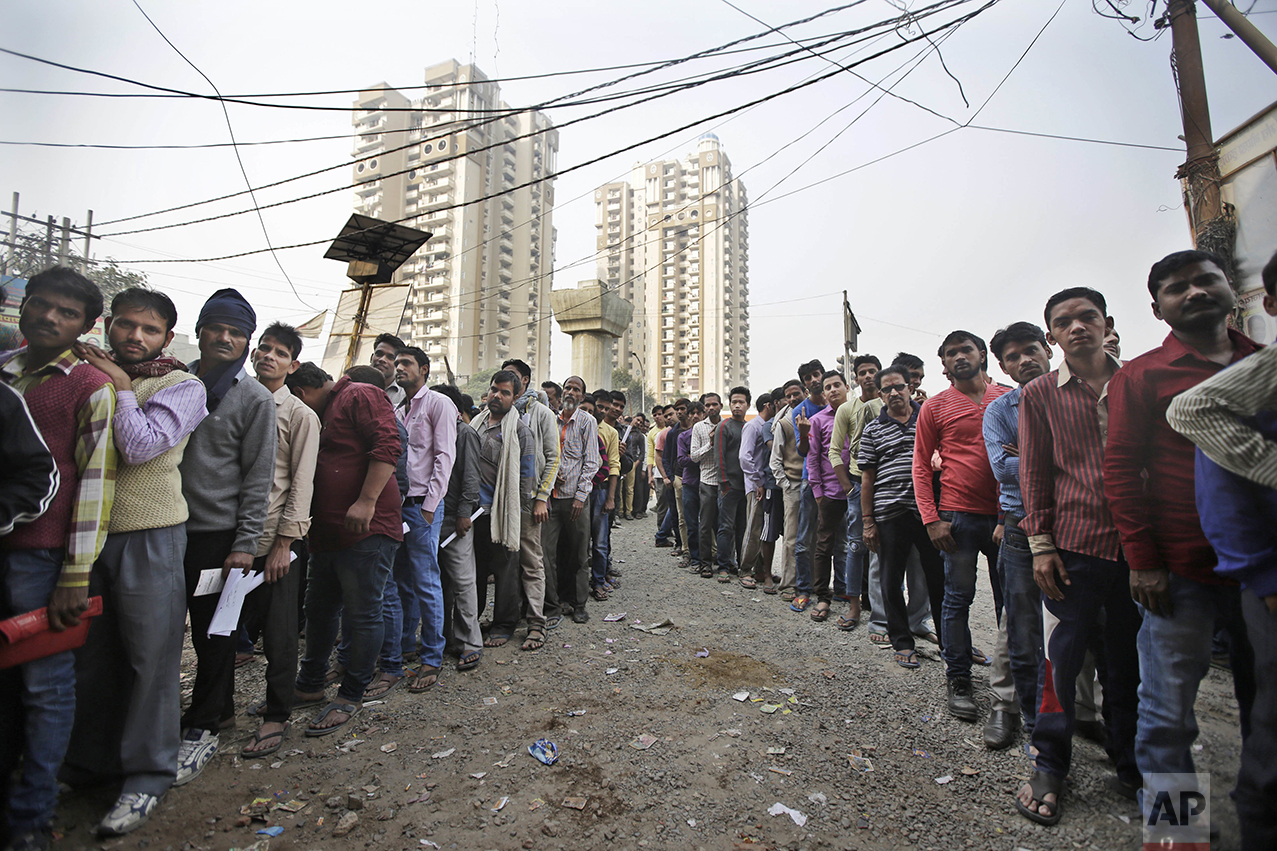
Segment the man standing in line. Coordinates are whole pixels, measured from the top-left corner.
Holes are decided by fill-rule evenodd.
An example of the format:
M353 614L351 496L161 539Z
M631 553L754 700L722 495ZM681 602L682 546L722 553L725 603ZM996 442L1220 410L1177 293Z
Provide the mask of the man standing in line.
M525 602L528 632L521 649L527 651L541 649L546 639L544 608L546 577L542 540L542 527L548 516L548 506L559 464L559 445L554 413L538 399L531 381L531 369L523 360L506 361L501 368L511 368L521 376L525 390L514 403L523 423L531 430L535 452L536 491L531 506L521 516L520 561L523 597Z
M394 409L398 411L407 401L406 391L397 383L395 362L398 351L404 348L405 344L398 336L383 332L376 337L369 363L385 376L386 393Z
M456 451L448 488L443 501L444 520L440 528L441 545L438 551L443 595L445 652L463 659L482 652L483 638L478 618L477 575L471 516L479 504L480 484L478 435L470 425L462 421L458 407ZM444 395L455 405L459 404L461 394L454 385L435 385L431 389ZM441 543L456 534L446 547Z
M1144 614L1138 636L1140 710L1134 753L1141 775L1194 772L1191 745L1198 734L1194 706L1200 682L1209 670L1211 639L1217 621L1228 629L1234 689L1239 703L1243 748L1250 732L1250 713L1256 690L1253 651L1246 633L1239 586L1213 572L1218 559L1202 531L1195 501L1194 446L1167 423L1166 412L1173 398L1258 350L1255 343L1226 325L1236 300L1219 257L1203 251L1178 251L1153 265L1147 281L1154 315L1172 328L1162 345L1126 363L1109 384L1109 426L1103 472L1107 500L1121 538L1121 549L1130 565L1130 591ZM1151 787L1144 796L1145 813L1152 802Z
M344 376L335 383L313 363L305 363L286 380L292 392L319 416L322 426L314 483L309 571L306 595L306 646L295 686L298 703L323 703L326 672L335 637L339 608L349 644L349 662L335 696L307 726L307 736L324 736L342 729L361 710L364 692L371 681L384 635L382 598L403 533L398 486L394 480L395 464L402 450L392 408L382 389Z
M274 473L277 447L276 404L269 391L243 371L251 337L256 329L256 314L241 294L230 288L215 292L204 305L196 322L200 358L187 367L204 382L208 415L192 433L180 465L183 495L189 507L184 569L191 638L197 657L197 672L190 705L180 722L183 733L174 785L183 785L198 776L219 747L219 732L222 720L233 716L235 636L209 636L209 627L220 595L194 596L202 571L220 569L225 577L233 570L250 570L263 534Z
M860 515L860 474L856 462L860 434L866 422L876 416L882 406L873 376L881 369L881 363L876 356L866 354L855 357L853 364L858 392L835 410L832 434L829 440L826 455L837 479L847 496L847 555L845 565L835 565L835 570L842 571L844 586L864 588L865 549L863 543L863 526ZM851 610L844 622L858 624L861 614L862 600L849 600ZM870 590L871 599L877 593ZM871 574L870 583L877 577Z
M628 474L625 495L627 513L622 519L636 520L646 515L648 492L646 468L646 449L648 428L643 413L637 413L632 417L627 440L627 454L633 461L633 466Z
M267 664L265 677L266 693L260 713L262 725L242 751L249 758L273 754L281 748L294 704L294 689L298 668L298 615L296 602L300 588L300 572L292 564L311 524L311 507L321 428L318 416L288 389L284 379L298 369L303 342L294 327L275 322L265 329L251 358L257 379L272 395L276 406L277 446L274 481L270 493L266 523L252 569L264 574L264 582L245 599L246 617L260 623Z
M699 575L707 562L711 563L708 556L702 556L699 522L700 514L700 466L690 458L690 449L695 426L704 419L705 409L701 402L693 400L688 402L685 408L687 427L678 433L674 470L680 487L682 516L686 518L688 566L693 573Z
M653 426L645 433L645 466L649 492L655 499L655 514L658 531L663 522L667 508L666 481L664 471L657 463L659 452L656 447L656 442L666 428L665 417L665 406L657 404L652 409Z
M818 525L816 549L812 561L812 577L817 603L811 614L812 620L822 622L828 618L833 598L841 591L850 597L849 611L839 617L837 624L844 632L854 629L860 618L860 589L846 589L841 574L846 561L846 520L847 496L828 458L835 411L847 400L847 385L840 372L827 371L823 380L823 396L828 404L810 418L809 450L807 458L809 481L818 506Z
M999 643L1006 643L1009 672L1014 685L1013 695L1000 694L994 683L999 679L996 662L990 685L992 709L984 731L985 746L994 751L1011 746L1021 721L1030 740L1037 714L1038 677L1042 651L1041 591L1034 579L1032 554L1022 525L1026 514L1020 486L1019 432L1021 388L1050 369L1050 350L1044 332L1031 322L1016 322L994 334L990 346L1002 369L1018 385L987 406L982 428L990 465L999 484L999 500L1004 529L997 565L1003 596L1003 611L999 620ZM1004 655L996 652L995 661Z
M597 601L608 600L608 570L610 563L610 541L611 521L616 502L616 490L619 482L621 467L619 434L616 429L617 415L610 392L600 389L595 396L596 419L599 436L603 443L607 470L606 485L596 490L592 497L591 516L592 549L591 554L591 597Z
M542 541L546 572L545 617L548 630L558 627L569 602L574 622L583 624L589 620L585 606L589 591L589 514L585 508L591 497L594 478L600 467L597 421L578 406L585 395L585 383L579 376L571 376L563 384L563 406L558 418L560 461L549 505L549 517L543 526ZM566 544L568 557L565 563L559 557L559 540L565 534ZM562 601L561 597L570 588L572 600Z
M989 381L986 374L987 347L982 339L968 331L954 331L943 340L938 353L953 386L924 403L918 420L913 471L915 492L921 515L933 545L945 554L945 593L941 632L948 685L948 709L956 719L974 722L979 717L971 679L973 652L968 616L975 594L978 555L983 554L991 566L996 564L997 548L992 536L998 523L997 486L990 467L981 429L986 406L1009 389ZM932 455L938 450L942 463L939 506L934 493Z
M667 484L673 484L674 491L670 506L671 512L667 514L657 533L657 547L670 546L669 537L672 533L676 539L674 554L686 556L689 551L689 540L683 498L684 479L678 465L678 439L683 430L690 430L692 425L688 415L689 399L678 399L672 404L673 418L667 412L667 420L671 423L664 436L661 463L667 477Z
M485 647L501 647L511 639L521 614L523 596L519 570L519 556L522 514L530 513L534 488L536 484L535 443L531 430L522 422L514 404L522 390L522 383L515 371L503 369L495 373L491 381L486 408L474 420L472 426L479 436L480 504L486 511L473 524L476 564L484 575L476 576L479 612L486 608L487 588L486 575L494 576L494 611ZM457 669L466 671L478 665L478 658L471 654L462 657ZM534 613L542 608L541 601L534 598L528 602Z
M791 379L782 387L784 407L780 407L771 427L771 448L770 470L781 490L784 508L784 543L780 592L781 601L792 602L799 592L795 561L795 554L802 493L802 469L805 456L799 455L793 417L796 408L805 398L807 392L799 379ZM810 588L801 592L810 595Z
M117 402L112 428L119 460L109 534L93 569L88 593L104 597L103 615L93 621L86 644L76 655L77 719L61 777L72 785L123 776L123 787L115 805L98 826L99 835L119 836L142 825L174 780L181 734L178 717L180 660L186 609L180 567L185 554L187 509L178 468L190 434L207 414L204 386L177 361L162 354L171 341L178 311L166 294L132 287L114 297L105 330L111 356L91 345L75 344L74 353L112 378Z
M771 422L775 413L775 401L772 393L762 393L755 402L759 414L745 425L738 455L744 478L746 499L749 507L745 546L742 557L740 583L747 588L754 588L762 581L764 593L773 594L778 592L772 578L772 566L775 544L783 523L783 502L780 491L770 467L772 437Z
M721 416L721 397L716 393L705 393L699 399L705 407L705 418L692 429L689 457L699 465L699 550L702 578L713 578L717 552L719 472L714 444L714 439Z
M813 360L799 366L799 378L807 389L807 398L799 403L791 415L794 428L797 452L803 460L799 515L795 549L795 565L798 594L791 603L790 610L801 613L811 605L811 597L814 592L813 574L811 569L819 520L818 504L811 488L808 465L810 417L826 406L823 391L824 368L819 360Z
M730 417L719 423L713 441L716 465L719 471L719 500L718 513L719 523L716 535L718 554L718 582L727 582L739 573L739 557L743 555L745 534L747 525L745 477L740 462L740 452L745 416L751 400L750 390L744 387L734 387L729 393Z
M56 465L60 484L45 513L3 538L4 566L0 619L46 607L50 627L58 632L78 624L87 607L91 569L106 540L114 493L116 452L110 431L117 398L110 377L92 365L78 362L71 348L102 313L103 299L97 285L70 269L53 266L28 280L18 326L28 345L0 356L0 379L22 395ZM20 665L20 697L4 699L21 702L21 717L2 732L10 741L2 750L22 753L22 770L16 784L8 785L7 826L11 844L19 848L46 849L50 842L58 794L57 773L70 741L75 710L75 657L67 651Z
M439 506L446 492L455 456L457 423L454 403L427 387L431 362L425 352L415 347L405 347L395 354L395 369L408 401L398 414L408 433L408 495L402 506L402 523L409 527L403 538L421 622L421 667L408 689L415 694L433 687L441 670L444 641L443 630L443 602L438 553L443 514Z
M547 405L557 418L562 409L563 395L563 390L560 385L550 380L541 383L541 389L545 392L547 400Z
M1111 326L1104 297L1088 287L1074 287L1052 295L1044 311L1050 340L1061 348L1065 359L1058 369L1023 386L1020 402L1020 480L1025 512L1023 527L1032 552L1035 581L1041 589L1044 656L1040 675L1042 686L1031 742L1038 751L1034 773L1017 795L1016 808L1030 820L1051 826L1061 819L1060 796L1071 766L1075 683L1094 632L1102 631L1107 673L1104 690L1109 717L1109 751L1118 771L1109 788L1132 799L1142 783L1135 748L1139 662L1134 643L1141 619L1129 593L1129 575L1118 533L1105 501L1104 456L1106 394L1122 365L1102 348L1106 329Z
M908 372L913 401L923 404L928 397L926 392L921 389L921 384L925 377L925 365L921 358L913 354L905 352L898 352L892 362L904 366Z

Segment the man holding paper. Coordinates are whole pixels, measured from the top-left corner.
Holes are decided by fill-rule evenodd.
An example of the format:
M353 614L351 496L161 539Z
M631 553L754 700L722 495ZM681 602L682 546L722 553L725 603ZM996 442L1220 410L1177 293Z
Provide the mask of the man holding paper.
M164 356L163 348L171 342L178 312L168 296L155 291L131 287L114 296L105 331L111 354L80 342L74 352L110 376L118 399L112 427L118 458L115 496L108 537L90 577L90 594L104 597L104 614L93 621L86 644L76 655L77 712L71 744L60 776L73 786L122 776L123 786L116 804L97 827L102 836L122 835L142 825L176 777L179 743L180 664L186 609L182 566L186 551L188 508L179 467L192 432L207 416L205 386L176 359Z
M445 650L464 659L482 651L483 639L479 623L479 611L477 602L474 535L470 533L478 511L480 497L479 440L474 428L460 419L461 393L455 386L438 385L433 389L447 397L457 408L455 458L446 493L441 505L444 517L440 532L443 539L438 552L443 596Z

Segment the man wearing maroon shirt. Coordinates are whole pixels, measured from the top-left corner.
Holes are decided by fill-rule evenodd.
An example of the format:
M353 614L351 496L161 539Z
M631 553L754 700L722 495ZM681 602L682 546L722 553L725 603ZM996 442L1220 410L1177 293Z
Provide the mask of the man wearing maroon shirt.
M968 617L975 594L978 557L982 552L991 568L996 564L998 548L993 535L998 523L997 487L983 440L983 419L986 405L1011 389L991 382L986 375L987 347L983 340L969 331L950 332L937 351L954 386L924 402L917 423L913 469L914 488L919 511L933 545L945 554L945 591L941 624L942 654L947 668L949 712L961 720L975 722L979 715L971 680L973 650ZM938 506L933 482L932 455L938 449L942 462L940 499Z
M1161 346L1127 363L1109 384L1109 425L1102 479L1129 566L1131 594L1145 612L1138 637L1140 676L1136 760L1141 774L1194 772L1191 747L1198 730L1193 707L1200 682L1210 668L1213 625L1219 621L1230 631L1234 685L1239 704L1243 738L1247 737L1255 687L1252 649L1245 630L1238 585L1214 574L1217 558L1202 531L1195 501L1194 445L1169 426L1165 413L1174 397L1258 349L1257 344L1225 325L1236 300L1219 258L1205 251L1181 251L1167 256L1153 266L1148 279L1154 315L1173 329Z
M383 639L382 595L399 545L403 540L400 493L393 474L402 449L391 403L380 386L353 382L346 375L335 383L314 363L304 364L286 381L293 393L319 415L323 427L316 467L309 546L311 551L306 598L306 647L296 683L297 704L323 702L326 671L336 635L338 612L344 610L343 619L350 638L349 663L334 700L326 706L305 731L308 736L326 735L344 727L361 708L364 691L372 679Z

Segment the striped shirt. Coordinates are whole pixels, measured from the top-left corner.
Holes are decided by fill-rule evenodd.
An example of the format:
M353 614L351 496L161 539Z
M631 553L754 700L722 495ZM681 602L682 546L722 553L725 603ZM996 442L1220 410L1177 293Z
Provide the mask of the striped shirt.
M699 465L699 481L709 486L718 487L719 483L719 471L714 443L718 423L705 419L694 425L691 431L690 458Z
M1176 397L1167 410L1167 420L1174 429L1194 442L1207 457L1225 469L1271 489L1277 489L1277 443L1265 438L1249 419L1261 412L1277 410L1277 345L1251 355Z
M593 488L593 479L599 469L601 462L598 447L598 425L594 417L577 407L570 415L566 410L559 416L560 463L556 476L553 497L587 501Z
M206 406L207 392L203 382L186 380L157 391L139 407L134 390L118 391L116 412L113 421L113 429L119 454L126 464L137 465L150 461L177 445L195 429L208 414Z
M860 435L856 462L859 469L874 471L873 488L873 518L878 521L888 520L910 512L919 514L913 485L912 468L917 426L921 405L911 401L911 416L905 424L890 416L885 407L880 414L866 425Z
M924 525L939 521L933 482L932 454L938 449L942 464L939 509L989 515L998 514L997 483L990 466L983 436L983 420L985 409L995 399L1011 389L989 381L979 405L953 386L927 400L922 406L918 421L913 471L915 493Z
M1066 360L1060 368L1036 379L1021 389L1019 439L1021 491L1026 515L1021 525L1035 554L1049 553L1058 548L1114 562L1121 558L1120 538L1106 501L1103 480L1105 393L1098 393L1084 380L1071 374ZM1122 365L1110 356L1110 365L1116 372Z

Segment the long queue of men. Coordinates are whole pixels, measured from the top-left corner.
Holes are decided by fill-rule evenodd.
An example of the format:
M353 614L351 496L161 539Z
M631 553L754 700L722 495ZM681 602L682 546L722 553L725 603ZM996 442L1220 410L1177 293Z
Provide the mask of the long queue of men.
M221 730L235 724L234 668L259 639L266 661L264 698L247 710L261 722L241 753L256 758L280 751L295 709L317 707L304 735L326 736L344 728L369 700L401 686L420 694L436 685L448 653L462 672L479 667L485 647L504 646L526 620L521 650L537 651L565 616L584 624L590 597L600 600L620 581L609 556L609 531L619 486L631 517L643 419L616 430L625 395L603 391L591 396L579 376L555 386L553 410L523 361L509 360L493 377L481 411L453 385L429 385L430 357L388 333L377 337L369 365L357 365L335 380L314 363L300 363L302 341L295 328L276 322L258 333L255 310L237 290L219 290L203 306L195 325L201 357L187 365L165 355L177 322L177 309L164 293L133 287L113 297L105 323L106 350L80 341L107 307L97 286L74 270L54 266L28 280L18 324L26 346L0 355L0 554L4 560L0 618L42 611L53 633L80 626L92 598L102 600L82 645L0 670L0 770L4 807L0 848L44 849L51 841L59 788L118 783L119 798L96 828L100 836L121 836L144 823L168 788L194 781L221 747ZM236 629L214 629L220 594L204 592L232 576L262 579L247 596ZM179 672L187 622L198 666L189 704L182 709ZM494 597L492 620L480 625L490 586Z
M838 604L837 628L850 632L869 614L865 633L903 668L918 669L917 638L939 644L946 674L948 712L964 722L980 720L972 679L973 664L990 665L990 710L982 733L988 749L1008 748L1025 731L1035 768L1013 803L1022 816L1049 827L1060 821L1075 733L1102 743L1115 769L1106 787L1154 814L1160 795L1195 791L1169 784L1194 784L1195 698L1220 640L1238 700L1243 751L1235 798L1246 850L1277 848L1277 843L1277 576L1277 348L1263 348L1227 325L1236 301L1220 259L1208 252L1183 250L1154 264L1147 282L1155 317L1171 327L1161 346L1125 363L1104 295L1090 287L1071 287L1046 300L1042 326L1023 320L999 329L989 342L964 329L946 335L937 353L951 387L929 399L921 389L924 361L902 352L886 367L872 354L856 357L849 377L811 360L780 388L753 399L746 386L729 390L727 418L716 392L656 407L647 463L659 497L655 547L672 548L680 566L702 576L778 594L792 611L824 623ZM987 563L999 630L990 654L973 646L969 622L981 554ZM1264 271L1267 309L1277 316L1276 256ZM1015 387L989 380L989 351ZM783 536L780 575L771 574L776 541Z
M111 300L104 351L77 341L104 311L102 293L78 273L56 267L29 280L20 318L26 347L0 355L0 550L3 556L3 617L45 608L51 630L77 626L92 595L104 601L83 646L0 671L0 775L5 781L5 849L47 848L61 782L74 787L113 781L122 789L98 833L117 836L141 826L168 788L197 779L233 722L236 645L260 640L266 659L265 696L249 710L261 723L242 753L260 757L281 749L294 709L316 706L304 735L323 737L346 727L369 698L433 688L450 653L461 672L480 667L485 649L512 642L536 652L565 618L580 624L621 582L611 551L611 528L656 506L656 542L697 575L775 594L794 612L864 634L906 670L920 667L917 640L938 644L946 668L948 711L962 721L979 721L972 666L991 665L987 747L1009 748L1025 729L1036 764L1014 805L1029 820L1058 823L1075 732L1103 742L1116 768L1109 789L1139 799L1151 777L1193 772L1194 701L1218 632L1227 637L1244 744L1236 799L1247 849L1277 846L1267 809L1277 802L1277 655L1274 644L1277 461L1269 413L1277 407L1277 357L1226 326L1235 299L1218 257L1182 251L1154 264L1148 283L1155 315L1172 329L1160 348L1124 363L1103 294L1081 286L1051 296L1041 326L1017 321L985 340L968 330L950 333L936 353L952 387L927 399L920 357L856 358L851 377L809 360L788 383L756 397L745 387L703 395L625 417L626 394L588 388L579 376L535 386L528 365L510 360L492 378L480 411L453 386L429 385L430 358L387 333L377 338L370 360L335 379L300 357L297 331L278 322L258 333L253 307L234 289L212 294L195 322L201 358L187 365L165 356L178 313L164 294L131 288ZM263 576L231 635L211 630L218 594L196 594L207 573ZM984 555L1000 627L989 653L973 646L968 619ZM198 668L189 706L181 711L179 666L187 620ZM988 351L1017 387L989 380ZM1263 275L1277 313L1277 263ZM491 587L492 618L479 623Z

